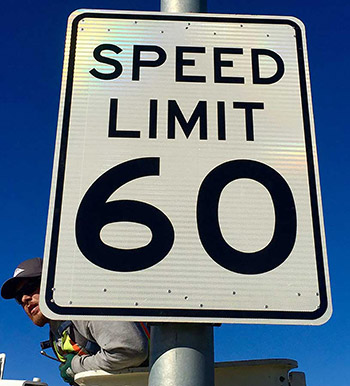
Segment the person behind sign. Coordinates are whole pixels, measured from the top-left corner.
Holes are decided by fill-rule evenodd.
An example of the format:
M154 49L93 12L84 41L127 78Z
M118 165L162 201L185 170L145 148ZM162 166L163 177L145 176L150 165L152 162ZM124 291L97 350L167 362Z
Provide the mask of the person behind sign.
M111 373L126 368L144 365L148 355L148 342L149 334L147 328L143 323L125 322L83 321L53 321L43 315L39 308L40 284L42 269L42 258L34 258L21 262L15 270L14 275L3 284L1 290L1 296L5 299L15 299L35 325L42 327L49 323L50 329L50 340L42 343L42 349L52 347L58 359L61 363L59 367L61 376L66 383L74 384L74 375L79 372L102 369Z

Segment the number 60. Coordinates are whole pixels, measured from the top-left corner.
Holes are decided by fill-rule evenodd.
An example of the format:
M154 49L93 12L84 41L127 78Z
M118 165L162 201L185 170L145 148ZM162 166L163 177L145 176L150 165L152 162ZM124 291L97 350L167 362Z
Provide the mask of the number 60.
M242 274L259 274L273 270L287 259L295 244L297 226L296 209L292 193L286 181L277 171L262 163L250 160L232 160L215 167L204 179L199 190L197 202L197 225L199 237L206 252L216 263L231 271ZM146 176L160 176L160 157L150 157L131 160L118 165L107 171L94 182L85 194L79 207L76 219L76 239L79 248L87 259L98 266L112 271L127 272L143 270L156 264L166 257L174 243L174 229L168 217L156 207L143 202L132 200L119 200L107 202L112 193L128 182ZM227 184L241 178L254 180L262 184L270 193L274 207L275 217L275 229L270 243L259 251L247 253L236 250L225 241L221 232L218 216L218 208L221 193ZM132 249L123 249L112 247L102 242L100 235L101 229L107 224L116 222L130 222L142 224L149 228L152 234L151 240L147 245Z

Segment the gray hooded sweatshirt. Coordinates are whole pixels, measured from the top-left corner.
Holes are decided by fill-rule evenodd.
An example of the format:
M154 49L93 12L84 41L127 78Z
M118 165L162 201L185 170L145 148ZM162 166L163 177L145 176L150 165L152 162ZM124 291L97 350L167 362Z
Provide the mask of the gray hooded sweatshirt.
M85 321L73 321L74 325L80 334L90 341L97 343L100 349L95 355L86 355L80 356L76 355L71 362L71 368L75 374L81 372L91 370L104 370L108 372L115 372L125 368L138 366L146 360L148 355L148 340L146 335L139 323L129 322ZM57 328L61 322L55 321L50 323L50 327L53 332Z

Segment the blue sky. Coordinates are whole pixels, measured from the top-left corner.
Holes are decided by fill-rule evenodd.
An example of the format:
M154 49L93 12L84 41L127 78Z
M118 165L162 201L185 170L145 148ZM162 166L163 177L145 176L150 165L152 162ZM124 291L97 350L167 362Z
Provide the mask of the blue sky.
M300 370L305 372L308 386L348 385L346 373L350 360L350 314L348 309L349 279L349 234L348 165L349 161L348 100L349 79L347 75L349 64L349 3L344 0L327 1L242 1L208 1L208 11L217 13L278 15L297 16L306 26L317 143L333 303L333 316L327 324L318 327L304 326L228 325L215 329L215 356L217 361L269 358L290 358L298 361ZM0 221L1 241L0 258L1 264L0 279L1 283L11 275L15 267L22 259L43 255L44 242L59 98L65 34L67 17L73 10L81 8L104 9L159 10L159 1L92 1L52 0L48 2L25 0L19 2L9 1L2 3L1 40L1 136L0 167L1 179L0 194L1 216ZM37 375L51 386L63 385L54 362L41 356L38 342L47 338L47 328L40 329L33 326L15 302L0 299L0 351L7 354L5 379L30 379Z

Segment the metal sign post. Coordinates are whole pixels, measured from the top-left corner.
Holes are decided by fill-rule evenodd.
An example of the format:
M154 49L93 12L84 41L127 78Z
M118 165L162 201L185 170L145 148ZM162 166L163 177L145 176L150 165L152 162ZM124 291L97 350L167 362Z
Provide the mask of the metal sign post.
M150 367L149 386L177 386L175 385L188 386L192 385L201 386L214 386L214 356L213 325L172 323L165 323L152 326L151 333ZM206 12L207 5L205 0L161 0L161 11L168 12Z
M152 326L151 331L150 367L149 386L175 386L179 385L184 386L214 386L214 355L213 326L202 324L165 323ZM207 7L206 0L161 0L161 11L168 12L206 12Z
M200 324L165 323L157 325L151 327L150 373L149 378L149 386L194 386L214 386L214 356L213 329L212 325Z
M161 0L161 11L164 12L174 12L178 13L193 12L206 12L207 10L207 1L205 0Z

